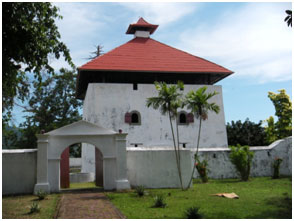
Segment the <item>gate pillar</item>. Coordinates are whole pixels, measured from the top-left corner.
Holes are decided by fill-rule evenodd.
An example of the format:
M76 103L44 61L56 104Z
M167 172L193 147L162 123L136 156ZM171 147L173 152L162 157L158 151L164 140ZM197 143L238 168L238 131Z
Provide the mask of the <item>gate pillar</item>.
M38 147L37 158L37 182L35 185L34 190L34 194L35 194L40 190L50 193L50 188L48 180L48 146L49 140L48 142L49 135L42 134L38 134L37 136L38 140L37 143Z
M119 133L121 134L116 134L116 160L117 172L116 189L119 190L126 189L130 189L130 184L127 178L127 166L126 159L127 161L126 148L126 138L127 134Z

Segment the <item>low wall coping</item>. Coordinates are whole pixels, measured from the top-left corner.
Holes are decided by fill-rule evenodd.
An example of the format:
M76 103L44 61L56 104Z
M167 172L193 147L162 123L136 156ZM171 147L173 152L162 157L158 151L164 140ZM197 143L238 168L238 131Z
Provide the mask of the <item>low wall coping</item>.
M6 149L1 151L3 152L1 153L6 154L21 153L25 153L36 152L39 150L37 149L8 149L10 150Z
M168 146L165 147L161 146L159 147L127 147L126 150L129 151L174 151L174 147ZM190 149L188 148L185 149L181 148L179 149L182 151L190 151Z

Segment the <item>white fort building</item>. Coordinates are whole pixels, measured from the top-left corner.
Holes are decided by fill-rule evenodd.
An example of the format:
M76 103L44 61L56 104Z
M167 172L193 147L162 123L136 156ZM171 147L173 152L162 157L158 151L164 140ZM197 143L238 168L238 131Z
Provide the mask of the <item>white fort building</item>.
M220 93L209 100L220 106L219 114L211 113L202 126L200 147L228 147L222 93L222 87L214 84L233 73L233 72L219 65L177 49L152 39L150 35L154 33L158 26L148 23L141 17L136 24L130 24L126 33L135 36L130 41L94 59L78 68L77 97L83 100L83 119L106 128L127 133L127 147L172 147L173 143L168 116L164 116L158 111L146 106L146 98L157 96L157 92L154 85L155 81L173 84L180 80L185 84L183 95L206 84L208 93L215 91ZM178 120L180 127L180 142L184 148L195 147L199 123L186 109L180 111ZM83 144L82 153L82 172L95 172L95 148L88 144Z

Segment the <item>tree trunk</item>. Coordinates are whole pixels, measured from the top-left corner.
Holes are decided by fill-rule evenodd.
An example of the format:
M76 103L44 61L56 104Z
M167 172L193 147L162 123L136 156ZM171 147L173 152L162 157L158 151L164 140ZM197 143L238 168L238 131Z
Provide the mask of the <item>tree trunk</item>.
M181 174L179 162L177 150L176 144L174 131L173 128L171 115L169 110L168 112L170 123L172 134L174 146L175 153L176 157L176 161L178 172L179 177L181 186L181 189L183 189L182 179Z
M195 167L197 156L198 158L198 152L200 140L200 133L201 131L202 119L200 115L199 129L198 133L197 146L196 152L194 156L194 161L192 173L190 180L186 188L184 189L188 189L190 186L193 179L193 175L195 171L195 169L196 165Z
M179 171L178 170L180 178L181 186L182 190L184 189L183 187L181 169L181 162L180 147L179 140L179 136L178 123L176 118L176 122L177 138L177 149L178 155Z

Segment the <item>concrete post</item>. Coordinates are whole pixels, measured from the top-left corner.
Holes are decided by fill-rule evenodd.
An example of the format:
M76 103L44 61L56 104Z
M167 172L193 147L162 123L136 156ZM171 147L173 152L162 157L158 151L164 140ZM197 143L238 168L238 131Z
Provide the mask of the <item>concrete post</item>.
M126 189L130 189L130 184L128 180L127 175L126 148L126 138L127 134L120 133L116 135L116 159L117 173L116 188L117 190Z
M37 135L38 141L37 140L38 145L37 162L37 183L35 184L34 191L35 195L39 190L42 190L48 193L50 193L50 188L48 180L48 146L49 140L48 142L49 135L39 134Z

